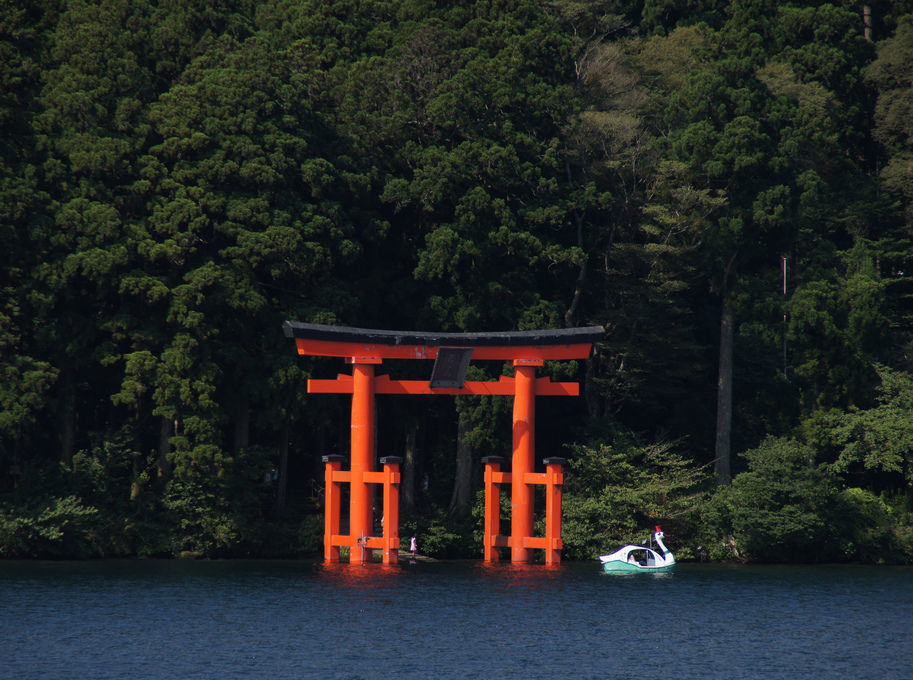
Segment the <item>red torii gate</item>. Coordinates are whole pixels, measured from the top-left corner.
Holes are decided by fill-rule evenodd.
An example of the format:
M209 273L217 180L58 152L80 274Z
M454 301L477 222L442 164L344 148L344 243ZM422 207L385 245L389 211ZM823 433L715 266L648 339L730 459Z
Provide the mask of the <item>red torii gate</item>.
M554 383L547 377L536 378L534 369L545 361L588 358L593 343L605 334L602 327L491 333L423 333L352 328L286 321L282 326L286 337L294 338L299 355L342 357L354 367L351 375L340 374L335 380L308 380L308 392L352 394L350 471L342 470L343 456L325 456L325 509L324 560L338 563L340 546L349 546L351 563L367 549L382 548L384 564L398 562L399 538L398 497L401 457L382 457L383 472L374 471L374 394L513 395L513 466L510 473L500 471L501 457L485 458L485 487L484 561L499 561L501 548L511 548L511 562L531 562L534 549L545 549L546 564L560 564L561 542L561 491L563 458L545 458L546 473L534 473L535 396L578 396L578 383ZM375 375L375 367L385 359L434 359L435 365L430 381L394 380L386 375ZM463 380L470 359L512 361L515 376L488 382ZM533 489L532 484L546 485L546 537L533 537ZM373 536L373 509L369 484L383 484L383 537ZM511 484L511 536L500 535L500 486ZM349 534L340 534L340 484L350 484Z

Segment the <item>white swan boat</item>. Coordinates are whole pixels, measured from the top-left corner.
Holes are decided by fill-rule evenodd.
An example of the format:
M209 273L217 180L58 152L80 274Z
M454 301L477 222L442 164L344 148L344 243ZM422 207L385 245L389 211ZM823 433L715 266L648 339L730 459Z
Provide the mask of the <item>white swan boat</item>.
M675 559L672 553L667 549L662 540L664 536L661 527L657 526L653 536L653 540L659 550L655 550L651 547L632 545L627 545L612 553L599 556L605 573L665 572L670 571L675 567Z

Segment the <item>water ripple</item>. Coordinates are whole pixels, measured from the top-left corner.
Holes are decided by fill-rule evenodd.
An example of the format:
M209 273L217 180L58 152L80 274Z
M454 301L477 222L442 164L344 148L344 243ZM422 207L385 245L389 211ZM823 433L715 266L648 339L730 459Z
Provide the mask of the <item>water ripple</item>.
M567 564L557 568L469 562L404 565L328 565L306 562L142 562L36 563L0 562L0 679L59 679L284 678L356 680L599 678L647 677L812 679L839 678L907 680L913 660L913 569L846 567L729 567L681 564L672 575L617 577L602 575L597 564Z

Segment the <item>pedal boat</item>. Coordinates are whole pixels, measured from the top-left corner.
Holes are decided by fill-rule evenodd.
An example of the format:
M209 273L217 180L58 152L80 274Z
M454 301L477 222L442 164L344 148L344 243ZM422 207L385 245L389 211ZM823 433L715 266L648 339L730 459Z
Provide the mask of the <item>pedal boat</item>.
M675 567L675 559L672 553L667 549L662 540L665 536L659 526L657 526L652 538L659 550L637 545L627 545L612 553L599 556L605 573L669 572Z

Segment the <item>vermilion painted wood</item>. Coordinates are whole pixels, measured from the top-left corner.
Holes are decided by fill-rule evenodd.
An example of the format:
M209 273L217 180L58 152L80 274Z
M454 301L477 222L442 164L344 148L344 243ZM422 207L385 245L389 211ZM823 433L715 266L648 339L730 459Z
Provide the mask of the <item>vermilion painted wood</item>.
M546 537L545 556L546 564L560 564L563 545L561 537L561 516L563 473L561 464L547 460L546 481Z
M353 557L363 554L362 546L359 541L373 534L373 508L370 495L370 488L365 481L365 473L373 472L374 454L374 366L369 364L354 364L353 369L353 383L351 415L351 448L350 519L350 562L354 562Z
M324 559L328 562L339 562L340 558L339 544L333 540L340 530L341 492L339 485L340 482L348 481L348 479L340 479L342 461L334 457L325 457L326 465L324 491L325 515L324 548ZM345 473L347 478L350 473Z
M500 491L502 483L510 483L510 474L500 472L500 462L486 460L484 472L485 500L485 508L483 534L483 561L488 562L496 562L500 560L497 542L500 532Z
M530 366L516 366L514 384L516 388L513 405L513 435L511 501L511 561L524 563L532 561L532 552L518 539L533 536L533 498L532 489L525 479L533 470L535 448L533 434L534 430L536 385L535 368Z
M375 381L374 394L444 395L475 395L512 396L515 392L514 378L502 375L498 381L470 381L465 383L463 388L430 388L428 381L404 380L393 380L387 375L377 375ZM353 376L346 374L339 374L336 379L308 379L308 392L316 394L338 394L353 393ZM575 383L554 383L547 377L536 378L536 396L579 396L579 385Z
M382 475L383 493L383 525L382 529L383 537L382 545L383 553L382 560L384 564L398 564L399 549L400 545L398 513L399 509L399 495L400 475L398 463L385 463Z
M535 378L535 368L548 360L565 360L587 358L594 342L604 335L602 327L498 333L436 334L335 327L286 321L283 328L286 335L295 339L298 354L341 357L354 366L352 375L340 375L334 380L308 380L309 393L352 393L350 471L341 471L341 461L335 456L326 457L325 490L326 501L324 555L328 562L339 562L339 547L348 546L352 564L368 549L381 548L385 564L399 560L398 512L399 464L385 463L383 472L373 471L374 398L376 394L461 394L514 396L512 473L500 472L500 464L488 463L485 470L486 495L484 537L484 560L500 560L499 548L511 548L512 562L530 562L533 549L545 549L547 564L560 564L561 538L561 465L547 460L547 473L533 473L535 396L578 396L580 387L575 383L552 383L547 377ZM472 360L512 361L515 375L490 382L469 381L461 388L431 388L427 381L394 380L375 374L375 366L387 359L436 359L441 347L473 348ZM533 537L533 484L546 485L546 537ZM384 484L384 528L382 537L371 536L374 518L369 484ZM511 537L500 535L500 486L507 483L512 484ZM340 485L344 482L350 485L350 531L348 536L340 534Z

